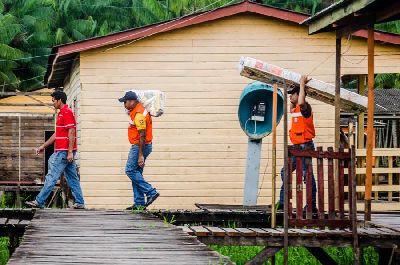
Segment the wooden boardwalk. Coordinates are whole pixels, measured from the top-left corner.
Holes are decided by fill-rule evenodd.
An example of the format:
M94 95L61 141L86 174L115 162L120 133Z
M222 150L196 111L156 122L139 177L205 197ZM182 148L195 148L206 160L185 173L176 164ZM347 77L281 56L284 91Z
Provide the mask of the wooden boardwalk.
M135 214L119 211L97 211L58 210L52 209L50 210L38 210L26 230L22 242L10 259L8 264L105 264L233 264L229 259L221 256L200 242L194 237L189 235L173 225L166 224L158 218L145 213Z
M384 227L397 230L400 230L400 212L388 212L386 213L372 213L371 221L370 224L377 227ZM363 219L364 216L363 216L359 219Z

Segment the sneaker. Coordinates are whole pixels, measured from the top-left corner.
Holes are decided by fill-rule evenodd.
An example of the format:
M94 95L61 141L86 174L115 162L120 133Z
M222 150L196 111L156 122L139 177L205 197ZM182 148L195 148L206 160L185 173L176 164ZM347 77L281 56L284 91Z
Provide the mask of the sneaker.
M145 210L146 208L146 206L142 205L133 205L128 207L124 210L135 211Z
M160 194L158 192L153 196L148 198L145 206L146 208L152 204L159 196Z
M75 202L71 208L74 209L85 209L85 206L81 204L76 203Z
M45 207L39 205L36 200L32 201L27 201L26 200L25 205L30 207L33 208L41 208L41 209Z

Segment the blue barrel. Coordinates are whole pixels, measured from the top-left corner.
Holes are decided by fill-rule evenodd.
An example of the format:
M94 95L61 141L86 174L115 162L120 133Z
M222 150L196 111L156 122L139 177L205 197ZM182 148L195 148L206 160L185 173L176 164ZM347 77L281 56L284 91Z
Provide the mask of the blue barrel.
M272 132L272 121L273 87L270 85L260 82L256 81L246 86L241 94L238 112L238 116L241 127L246 134L250 139L257 140L261 139L268 135ZM265 116L264 121L256 121L252 120L252 115L254 106L262 102L265 106ZM282 118L283 112L283 96L282 92L278 88L277 99L277 125Z

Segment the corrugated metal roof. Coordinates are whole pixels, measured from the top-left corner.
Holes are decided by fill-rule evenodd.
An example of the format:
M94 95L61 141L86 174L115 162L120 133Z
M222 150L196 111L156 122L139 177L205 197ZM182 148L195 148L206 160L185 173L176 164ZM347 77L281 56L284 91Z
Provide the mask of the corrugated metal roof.
M400 89L376 89L374 90L375 100L375 114L399 114L400 112ZM357 89L347 89L353 92L357 93ZM367 91L366 91L364 96L368 96Z
M51 106L42 105L44 106L36 106L41 103L48 104L52 104L51 96L42 96L34 95L30 96L22 95L18 95L16 96L11 96L6 98L0 99L0 113L24 113L47 114L54 114L55 112L54 108ZM50 93L54 91L54 89L43 88L35 91L35 92L46 93ZM10 104L9 107L5 104ZM35 106L29 106L33 104ZM12 104L15 104L14 107ZM21 106L17 105L21 104Z

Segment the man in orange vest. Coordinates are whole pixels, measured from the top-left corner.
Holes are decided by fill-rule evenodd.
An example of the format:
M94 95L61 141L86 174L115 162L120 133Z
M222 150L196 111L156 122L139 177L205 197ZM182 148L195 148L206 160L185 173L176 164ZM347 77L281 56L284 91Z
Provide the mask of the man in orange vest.
M308 149L315 150L313 139L315 136L315 130L313 120L313 115L311 106L305 99L306 96L305 85L308 81L308 76L302 76L300 80L300 85L287 92L290 96L292 121L291 124L291 128L289 132L289 136L292 144L291 148L303 150ZM317 212L316 203L316 184L314 175L312 175L312 206L313 212ZM281 171L282 184L280 194L280 200L277 209L283 209L284 201L284 167ZM312 167L311 160L312 159L302 158L303 172L303 176L306 176L306 164ZM292 157L292 171L296 170L296 158Z
M152 151L152 119L150 114L138 100L137 94L129 90L119 101L124 103L124 105L130 118L128 130L128 137L131 147L126 165L125 172L132 182L133 193L134 197L134 204L126 209L129 210L139 210L144 209L154 202L159 197L159 193L143 177L143 171L145 164L145 160ZM146 195L147 200L144 199Z

